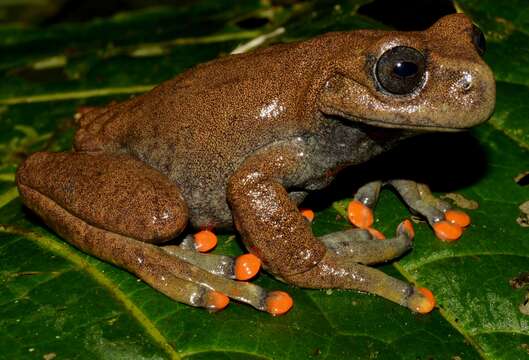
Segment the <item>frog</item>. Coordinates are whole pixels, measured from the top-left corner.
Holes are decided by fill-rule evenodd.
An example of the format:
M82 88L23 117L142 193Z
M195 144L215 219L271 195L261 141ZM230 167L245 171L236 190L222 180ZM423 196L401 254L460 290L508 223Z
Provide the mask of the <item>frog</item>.
M224 309L232 299L273 315L283 315L293 307L293 299L285 290L270 291L249 281L262 268L282 282L296 287L318 289L348 289L374 294L419 313L429 313L436 305L432 291L389 276L373 266L402 256L411 249L414 231L409 219L397 226L395 236L384 240L372 226L374 208L382 185L394 187L410 210L426 219L440 239L457 239L469 222L469 216L433 196L427 185L404 179L370 182L359 188L348 208L354 228L316 237L298 207L307 195L327 187L343 168L364 164L411 137L425 133L464 131L489 119L495 107L495 82L493 73L483 59L486 38L465 14L452 14L441 18L424 31L362 30L331 32L303 41L278 44L241 54L231 54L193 67L141 95L78 113L72 150L64 152L37 152L26 158L16 171L16 183L23 203L67 242L90 255L122 268L177 302L214 311ZM248 253L236 257L206 252L214 230L235 229Z

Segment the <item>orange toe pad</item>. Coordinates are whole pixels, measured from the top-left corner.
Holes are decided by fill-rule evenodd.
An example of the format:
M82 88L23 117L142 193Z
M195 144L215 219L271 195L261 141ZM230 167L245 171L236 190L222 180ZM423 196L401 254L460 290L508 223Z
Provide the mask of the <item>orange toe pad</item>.
M451 223L447 221L439 221L432 226L438 238L444 241L448 241L449 242L454 241L460 238L463 232L461 227L455 224Z
M276 316L281 315L287 312L291 309L293 305L293 301L289 294L285 292L281 291L273 291L268 294L266 301L266 309L271 315Z
M376 229L370 227L366 229L371 235L377 239L382 240L386 239L385 235L383 233Z
M347 209L349 221L360 228L365 229L371 227L374 221L373 211L368 207L359 201L357 200L352 200L349 204Z
M224 309L229 303L229 299L227 296L220 292L216 291L210 291L206 296L206 308L212 311L218 311Z
M236 258L235 262L234 271L236 279L241 280L246 280L250 279L256 275L259 271L261 264L261 262L259 258L252 254L245 254Z
M471 221L469 215L464 212L456 210L447 210L445 213L445 219L451 223L457 225L461 227L465 227L469 225Z
M303 208L304 209L300 209L301 214L310 222L312 222L314 219L315 215L314 213L311 209Z
M217 239L216 235L212 232L208 230L205 230L198 232L194 235L195 247L197 251L202 252L207 252L214 248L215 247L217 243Z
M436 304L436 302L435 298L433 294L429 289L425 288L419 288L417 289L425 298L425 300L418 305L415 310L419 313L424 314L431 312L434 308Z
M406 219L399 225L403 227L403 229L406 233L409 238L412 239L414 238L415 234L413 226L410 220Z

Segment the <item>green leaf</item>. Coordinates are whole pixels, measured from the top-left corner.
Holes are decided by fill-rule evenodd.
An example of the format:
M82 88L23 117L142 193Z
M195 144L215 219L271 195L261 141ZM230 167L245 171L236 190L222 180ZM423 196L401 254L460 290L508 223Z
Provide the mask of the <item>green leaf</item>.
M484 29L487 40L487 49L485 60L491 65L497 80L497 106L495 114L490 123L526 148L529 147L529 124L527 120L529 113L529 107L525 100L529 94L529 7L522 1L511 0L508 5L492 1L463 0L457 2L462 10L472 16L478 24ZM512 52L515 56L509 56Z
M440 307L429 315L418 315L378 297L350 291L303 290L283 284L264 273L255 281L263 287L288 291L296 301L290 313L277 319L236 302L216 315L173 302L124 271L79 252L51 232L42 222L22 206L14 185L14 171L22 159L36 150L60 151L69 149L75 129L72 117L77 107L102 105L141 92L195 64L223 55L258 38L265 43L298 40L327 31L386 26L356 13L364 1L316 1L271 3L258 1L241 2L201 0L183 7L152 8L88 22L41 27L0 27L0 251L0 359L43 358L250 359L519 359L529 356L529 317L518 310L525 299L527 288L511 288L510 281L529 269L529 233L517 223L518 206L529 199L529 187L518 185L513 178L529 169L528 46L529 11L522 1L457 1L457 6L471 16L487 34L489 48L486 57L498 79L496 112L491 121L468 134L427 136L402 147L358 172L346 171L322 198L339 195L342 200L321 207L312 226L316 236L351 227L344 218L344 207L361 177L396 171L426 181L440 194L451 192L478 203L480 208L468 211L474 221L461 240L451 245L437 240L425 223L417 224L414 248L407 256L380 268L389 274L432 289ZM384 190L376 210L376 227L389 236L408 211L391 191ZM243 253L234 234L222 234L217 252L228 254Z

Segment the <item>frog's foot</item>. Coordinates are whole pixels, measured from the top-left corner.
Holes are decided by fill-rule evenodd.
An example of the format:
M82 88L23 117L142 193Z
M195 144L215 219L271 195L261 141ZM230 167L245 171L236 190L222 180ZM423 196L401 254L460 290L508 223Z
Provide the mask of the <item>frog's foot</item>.
M145 248L152 246L156 252L149 256L145 250L141 266L134 266L128 269L151 286L174 300L198 307L203 307L212 311L220 310L228 305L230 298L250 305L259 310L267 312L275 316L285 314L292 306L293 302L289 295L281 291L274 291L270 292L254 284L244 281L235 281L231 279L242 279L248 277L248 272L241 274L237 273L238 261L248 262L245 258L250 257L252 261L261 262L253 255L247 254L234 258L222 255L202 254L192 250L185 250L178 246L170 246L156 247L145 243L141 243ZM256 272L254 268L250 273L254 274Z
M244 256L231 260L221 257L205 260L208 255L196 253L201 259L184 259L182 254L175 255L174 249L160 247L153 244L171 239L184 229L187 223L187 208L176 186L155 170L135 159L124 155L74 153L38 153L28 158L17 172L17 184L24 203L35 212L53 229L70 243L85 252L130 271L148 284L176 301L215 311L226 307L230 298L246 303L260 310L279 316L293 306L290 297L282 292L270 292L250 283L231 280L232 273L236 277L237 262L251 263L255 256ZM219 275L213 272L223 263L232 264L230 268ZM256 272L255 266L249 272Z
M425 217L434 230L437 237L442 240L447 241L453 241L459 239L463 232L464 228L470 224L470 217L465 213L461 211L452 209L449 204L433 196L427 185L408 180L393 180L388 183L399 193L406 204L415 212Z
M409 180L392 180L387 183L395 188L407 205L415 212L426 218L428 222L432 227L438 238L445 241L453 241L458 239L462 235L464 228L470 224L470 219L468 215L461 211L451 209L450 205L432 195L429 189L426 185L417 183ZM374 217L372 209L376 203L382 184L380 181L375 181L362 186L355 195L354 200L348 205L348 216L351 222L358 227L368 229L372 226Z
M367 265L385 262L400 256L411 248L414 235L413 226L409 220L405 220L398 226L395 238L385 239L381 239L380 235L371 231L363 229L353 229L332 233L318 238L327 248L338 256L342 257L350 261Z

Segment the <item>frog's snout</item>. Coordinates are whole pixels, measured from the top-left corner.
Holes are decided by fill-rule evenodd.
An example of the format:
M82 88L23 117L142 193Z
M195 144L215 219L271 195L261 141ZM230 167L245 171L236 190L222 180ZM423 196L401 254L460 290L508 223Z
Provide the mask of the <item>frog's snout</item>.
M459 109L459 116L455 116L458 120L451 125L455 128L469 128L484 122L489 119L495 109L496 89L494 75L488 66L484 65L483 66L467 67L469 68L457 72L457 76L454 76L446 94L446 98L447 103L452 103L451 107L455 110Z
M491 70L486 66L478 66L480 67L471 68L459 71L457 75L452 83L450 91L456 92L461 95L470 94L476 97L488 96L492 96L492 100L495 100L495 94L493 90L495 89L495 81Z

